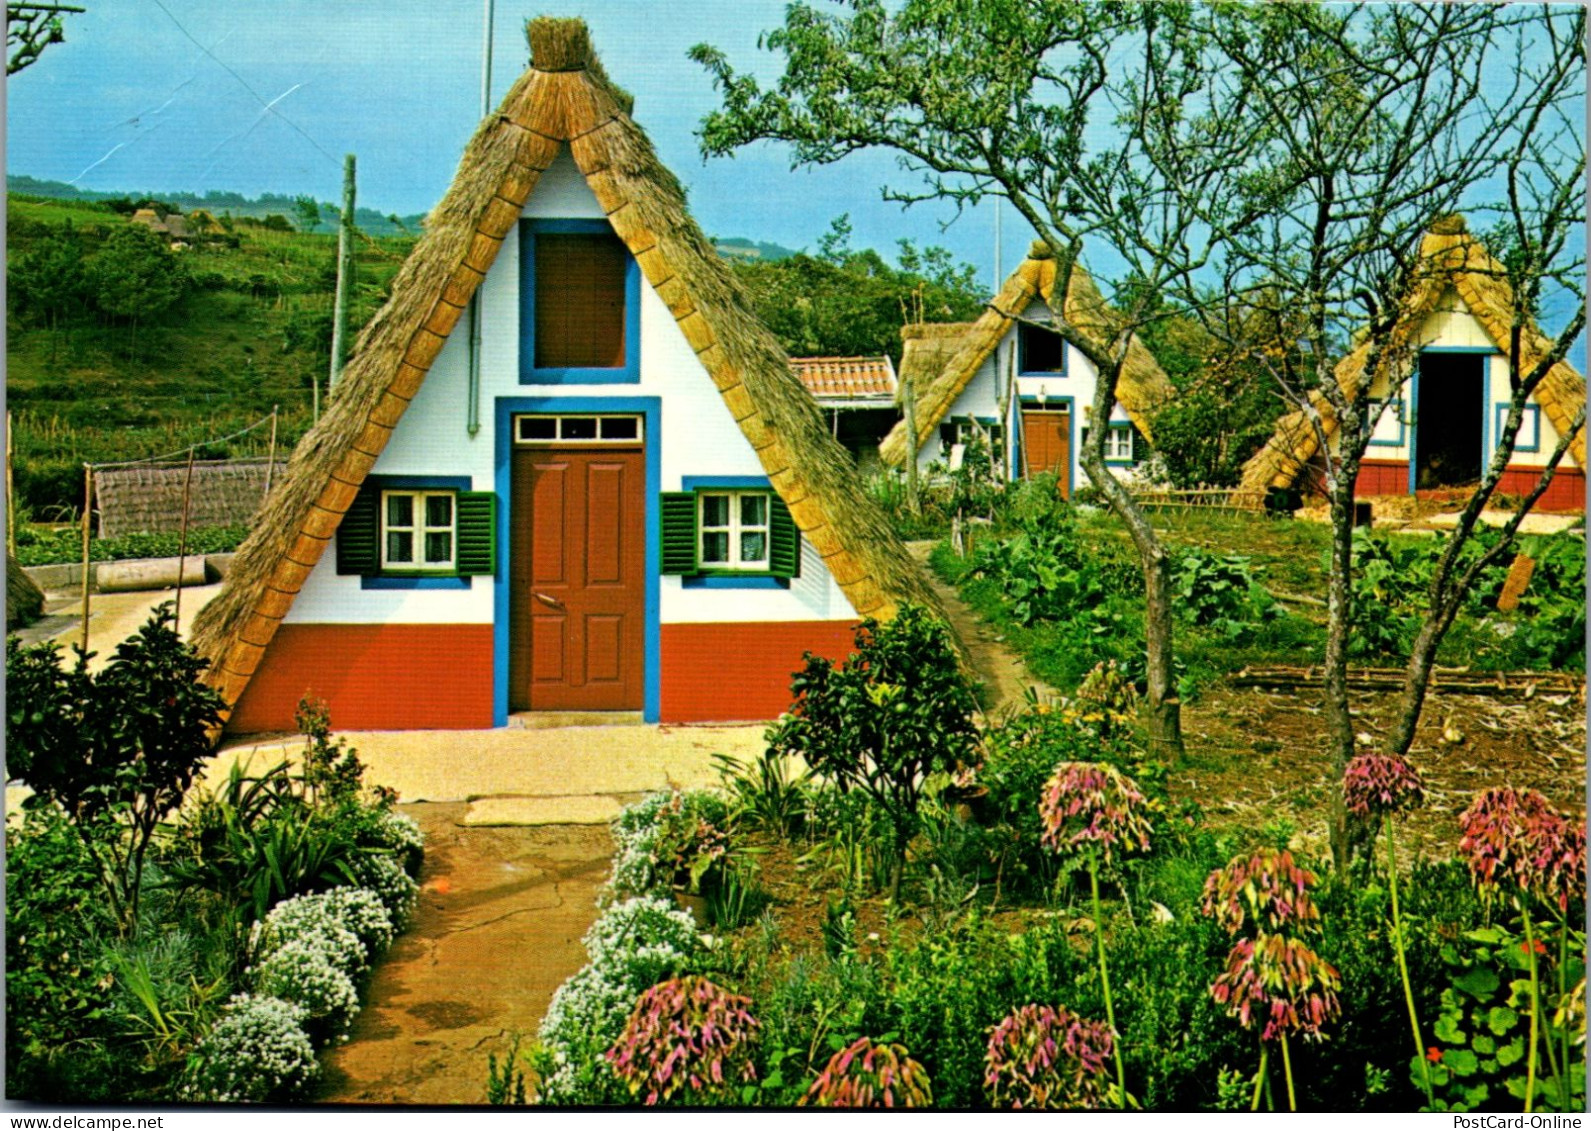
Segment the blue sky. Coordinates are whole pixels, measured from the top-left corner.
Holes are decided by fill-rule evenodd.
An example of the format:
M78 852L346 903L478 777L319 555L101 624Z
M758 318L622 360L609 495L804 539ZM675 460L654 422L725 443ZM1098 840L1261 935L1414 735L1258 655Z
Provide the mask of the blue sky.
M484 0L81 0L90 11L66 19L66 40L7 83L8 171L100 189L161 191L219 189L339 198L342 153L358 154L360 203L387 213L425 212L441 197L479 113ZM907 212L880 199L879 187L898 172L888 156L858 155L831 169L791 172L786 158L768 146L703 165L692 131L717 101L706 72L686 58L687 48L702 40L724 49L735 63L772 77L774 57L756 49L757 34L782 22L783 0L675 0L671 3L562 1L551 14L583 16L611 76L636 95L636 114L671 169L687 185L692 212L706 231L813 249L834 216L850 213L854 244L893 252L897 238L948 246L992 283L994 219L990 202L943 231L954 210L920 205ZM537 8L496 0L492 88L494 106L528 62L522 23ZM1018 262L1032 234L1007 210L1003 269Z

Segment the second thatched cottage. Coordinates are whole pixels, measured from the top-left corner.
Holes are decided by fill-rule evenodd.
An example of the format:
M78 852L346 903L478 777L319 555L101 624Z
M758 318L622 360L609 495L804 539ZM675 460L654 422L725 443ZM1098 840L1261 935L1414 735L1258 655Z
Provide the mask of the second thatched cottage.
M914 399L918 465L922 471L978 434L992 446L1000 476L1011 481L1053 471L1065 497L1084 482L1079 453L1091 428L1096 369L1083 353L1046 327L1058 270L1046 244L1037 241L976 322L905 326L900 384ZM1127 474L1148 458L1152 411L1173 393L1169 379L1142 342L1133 337L1107 426L1106 463ZM1066 309L1070 318L1084 328L1106 323L1105 303L1090 276L1079 265L1073 272ZM906 465L908 432L903 418L880 445L882 462L897 469Z
M851 463L770 333L751 316L729 272L685 211L683 192L629 114L629 98L605 78L581 21L540 19L529 26L533 63L470 141L452 185L394 284L392 298L365 330L327 415L305 438L194 636L240 732L291 728L294 704L307 692L327 700L337 727L378 729L499 727L516 711L619 711L672 722L772 718L789 705L789 682L805 651L843 657L860 616L890 617L902 602L937 605L908 555L855 480ZM473 299L482 328L476 356L463 314Z

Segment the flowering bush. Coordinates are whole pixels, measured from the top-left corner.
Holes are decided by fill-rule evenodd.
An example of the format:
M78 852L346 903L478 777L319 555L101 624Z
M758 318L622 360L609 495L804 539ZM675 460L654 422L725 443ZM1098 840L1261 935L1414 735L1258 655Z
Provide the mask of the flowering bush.
M366 888L340 887L319 896L338 923L355 935L365 947L367 955L372 961L391 945L395 933L392 918L380 897L374 892Z
M317 1076L318 1066L310 1040L302 1026L307 1012L301 1007L273 997L238 994L224 1008L221 1018L197 1046L182 1095L193 1101L225 1103L287 1101L301 1095Z
M622 811L611 827L617 847L613 873L608 885L613 895L621 898L668 890L681 876L698 889L702 878L727 853L727 810L721 797L701 791L681 792L656 793Z
M1021 1110L1097 1109L1108 1093L1107 1063L1113 1052L1113 1036L1108 1025L1078 1017L1066 1009L1027 1004L1009 1015L992 1028L986 1059L985 1089L993 1105Z
M1460 818L1461 838L1458 851L1466 859L1476 886L1486 896L1492 896L1500 884L1508 883L1522 891L1536 893L1562 910L1585 893L1585 827L1567 820L1538 791L1504 787L1483 791Z
M407 925L417 903L419 890L418 884L392 856L385 854L366 854L356 858L353 863L353 869L359 881L359 885L375 894L388 913L393 929L400 930Z
M1338 971L1299 940L1282 935L1263 934L1257 939L1240 938L1229 953L1226 970L1216 977L1210 995L1247 1029L1262 1021L1261 1039L1268 1042L1291 1032L1318 1041L1323 1026L1340 1015Z
M1147 801L1132 779L1104 763L1066 762L1056 766L1039 804L1043 823L1042 843L1054 851L1064 852L1086 845L1097 846L1101 857L1108 863L1116 850L1148 850L1150 825L1141 811Z
M1403 812L1420 806L1424 799L1423 781L1415 768L1405 759L1372 752L1358 755L1349 762L1345 770L1343 785L1345 803L1349 811L1360 817L1379 817Z
M932 1092L926 1071L900 1044L877 1044L864 1036L831 1057L800 1102L802 1106L865 1108L926 1108L932 1106Z
M637 1002L624 1031L604 1056L633 1096L645 1093L648 1107L681 1095L693 1101L709 1101L732 1096L736 1081L755 1081L756 1073L749 1055L759 1024L749 1013L750 999L732 994L704 977L693 976L666 981L645 991Z
M350 976L337 967L330 938L323 934L310 934L290 941L270 953L252 971L255 987L262 995L279 998L304 1007L308 1027L312 1033L328 1041L346 1032L359 1008L357 992Z
M1250 921L1256 933L1261 934L1295 928L1310 930L1318 924L1319 914L1307 891L1316 881L1314 874L1297 866L1288 851L1265 849L1233 860L1209 876L1204 887L1203 911L1214 918L1229 934L1237 934Z
M405 814L386 808L379 811L373 823L372 846L383 849L398 857L406 872L412 876L417 875L424 856L424 836L417 821Z
M656 895L628 900L615 905L598 918L582 941L592 962L602 966L622 969L628 981L651 985L669 976L681 957L693 954L700 945L694 920L671 901Z
M346 927L325 895L297 896L278 904L256 928L256 936L252 949L256 961L262 960L288 944L302 940L310 940L325 950L333 966L356 980L369 969L369 953L360 938Z

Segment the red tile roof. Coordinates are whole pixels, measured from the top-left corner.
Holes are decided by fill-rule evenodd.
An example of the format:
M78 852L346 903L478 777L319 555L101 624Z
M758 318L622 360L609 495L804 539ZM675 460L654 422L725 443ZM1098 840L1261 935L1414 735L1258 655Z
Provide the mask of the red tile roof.
M867 399L894 399L897 387L896 373L888 356L870 357L832 357L790 358L792 369L815 398L821 401Z

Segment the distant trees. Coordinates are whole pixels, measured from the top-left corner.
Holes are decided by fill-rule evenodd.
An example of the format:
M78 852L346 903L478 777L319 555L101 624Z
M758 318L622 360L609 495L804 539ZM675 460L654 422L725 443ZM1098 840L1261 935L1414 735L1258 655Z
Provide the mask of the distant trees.
M187 290L190 280L187 270L162 237L141 225L129 225L113 230L88 267L88 279L98 308L111 317L125 320L130 328L130 350L136 350L137 327L141 319L157 319L174 306Z
M848 215L834 220L814 256L803 253L781 260L736 261L732 267L747 290L755 311L791 356L889 356L898 363L901 353L900 326L920 317L941 322L976 318L984 303L972 265L955 263L949 251L935 246L920 250L909 240L899 241L898 267L891 266L877 251L852 249Z

